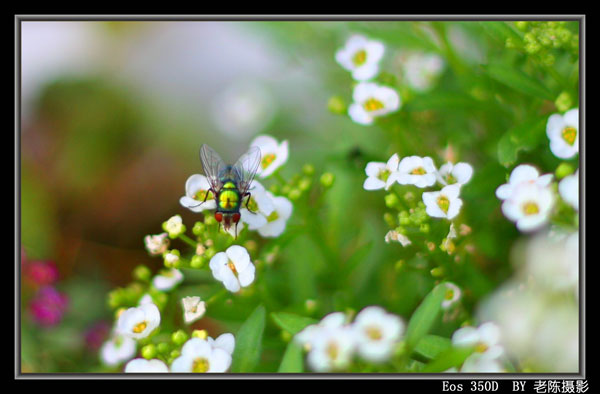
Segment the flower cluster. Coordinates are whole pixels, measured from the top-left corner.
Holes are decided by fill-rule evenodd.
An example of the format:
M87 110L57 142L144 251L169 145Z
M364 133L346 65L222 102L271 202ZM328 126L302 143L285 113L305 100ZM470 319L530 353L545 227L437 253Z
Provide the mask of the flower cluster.
M56 287L59 277L59 272L54 262L45 260L32 260L28 259L24 249L21 250L22 256L21 262L22 276L26 289L33 291L33 296L28 302L28 306L29 314L35 323L44 327L51 327L60 323L67 310L69 303L67 295L58 290Z
M553 185L553 174L540 175L539 171L531 165L521 164L514 168L510 175L508 183L499 186L496 191L496 196L503 201L502 206L502 211L507 218L516 223L517 228L524 232L530 232L541 228L548 223L554 211L557 200ZM574 174L566 176L558 183L558 193L563 201L578 211L579 171Z
M396 89L390 86L390 76L381 77L386 83L382 84L373 80L378 77L381 62L385 52L385 46L381 41L373 40L358 34L354 34L346 41L345 45L335 53L335 58L338 64L352 73L352 77L357 83L354 87L352 97L353 103L348 106L347 113L354 122L364 125L372 125L376 118L395 112L401 108L403 101ZM417 92L425 92L431 89L445 68L445 61L438 55L430 53L414 52L403 52L398 58L400 62L400 68L404 85ZM332 99L329 104L333 112L341 113L345 112L343 103L338 99Z
M277 237L283 233L287 221L292 214L293 206L290 200L283 196L276 196L265 188L260 182L254 179L249 189L251 195L250 200L240 206L241 221L237 231L241 232L245 226L252 231L256 231L263 237ZM262 135L257 137L250 143L250 147L258 147L261 151L261 159L256 174L259 178L266 178L272 175L287 161L289 153L287 140L279 143L272 136ZM187 179L185 186L185 196L180 198L180 204L194 212L200 212L217 208L215 197L210 190L210 185L205 175L195 174ZM235 237L237 234L230 233Z
M391 357L404 332L405 324L401 318L387 312L379 306L369 306L360 311L352 323L347 323L345 314L341 312L335 312L325 316L317 325L310 325L296 335L293 339L308 351L307 361L313 371L322 372L345 370L352 361L354 354L358 354L362 359L377 363L385 362Z
M423 193L422 198L429 216L439 218L445 218L450 220L457 216L462 205L462 201L459 197L461 186L469 181L474 170L468 163L446 163L438 171L431 157L408 156L400 160L398 155L394 154L387 163L377 162L369 162L365 169L367 177L363 186L365 190L373 190L385 188L387 191L395 183L402 185L413 185L419 188L432 187L437 181L443 186L442 190Z
M215 339L209 337L205 330L193 330L195 323L209 313L214 303L231 294L246 296L245 292L255 281L259 269L251 254L270 265L278 255L278 245L268 246L269 241L279 237L285 230L293 210L293 201L318 197L334 183L333 174L325 173L320 176L320 190L313 190L315 169L310 165L304 165L302 172L285 181L278 171L288 158L288 141L280 143L272 137L263 135L255 138L250 145L260 148L261 156L256 175L261 181L253 180L249 190L251 197L240 205L240 220L238 228L223 232L215 216L207 214L207 210L216 208L219 191L212 191L206 175L196 174L188 178L185 187L186 195L180 198L180 205L204 216L191 227L193 237L187 236L188 228L180 214L174 215L161 224L163 232L144 237L145 248L150 256L162 258L164 267L154 274L144 265L133 270L134 282L125 287L113 290L109 295L109 304L115 311L116 320L109 339L101 346L100 353L103 364L114 369L125 362L124 372L226 372L231 366L235 342L233 334L224 334ZM215 280L209 285L211 289L205 299L199 295L188 293L177 297L177 303L168 302L174 295L174 291L181 283L195 281L189 270L207 270ZM168 331L172 324L162 320L173 316L163 309L179 304L184 327L171 333L169 341ZM267 189L261 182L268 178L278 181ZM176 244L180 242L192 249L187 251ZM261 255L259 245L266 244L265 250ZM254 230L260 237L255 238Z

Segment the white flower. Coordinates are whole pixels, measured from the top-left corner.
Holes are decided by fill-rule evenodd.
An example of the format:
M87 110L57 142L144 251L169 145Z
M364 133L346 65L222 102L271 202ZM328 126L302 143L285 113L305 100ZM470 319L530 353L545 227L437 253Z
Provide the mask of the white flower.
M251 147L256 146L260 148L261 152L261 161L258 167L257 174L260 178L266 178L284 164L285 164L289 156L288 141L286 140L280 143L273 137L266 135L260 135L253 140L250 144Z
M578 108L567 111L564 115L554 114L549 117L546 128L547 135L550 140L550 149L555 156L562 159L567 159L572 157L578 153L579 145L579 133L578 129L579 121L579 113Z
M168 233L171 238L175 238L181 234L185 231L185 227L183 224L182 219L180 215L174 215L165 222L163 224L163 229Z
M392 185L395 182L399 164L399 158L398 154L393 154L387 162L388 163L378 162L368 162L365 171L367 178L364 182L363 187L366 190L375 190L385 188L387 191Z
M294 341L308 349L311 349L311 343L319 332L323 330L329 330L341 328L345 325L346 317L343 312L334 312L327 315L317 324L307 326L294 337Z
M395 315L387 313L383 308L376 306L371 306L365 308L358 313L352 327L356 337L357 347L358 353L364 358L371 361L378 362L387 360L393 352L394 346L397 343L404 331L405 325L401 318Z
M317 372L326 372L334 370L342 370L349 365L356 346L355 336L352 330L347 326L331 327L316 331L311 339L310 350L307 357L307 361L311 369Z
M227 371L231 364L232 358L229 353L221 348L212 346L207 340L194 337L188 340L182 347L180 357L176 358L171 365L171 371L178 373L187 373L191 372L202 373L221 373Z
M446 290L441 306L444 310L448 309L460 299L461 295L461 291L459 287L453 283L449 282L445 282Z
M253 135L266 127L272 119L276 112L277 106L268 88L254 79L252 80L234 80L221 92L216 95L212 101L212 110L210 113L218 129L230 138L237 140L245 140L247 136Z
M460 189L460 184L454 184L446 186L437 192L426 192L422 194L422 199L426 206L426 211L429 216L440 218L452 219L457 216L462 205L462 201L459 197Z
M249 189L251 195L248 204L244 202L240 208L241 222L246 223L249 230L255 230L266 225L268 221L267 217L272 214L275 209L275 205L272 197L258 181L253 180ZM250 209L246 208L247 204Z
M548 233L544 233L537 235L529 240L524 250L525 264L522 265L522 276L533 281L546 291L555 291L572 290L576 292L578 287L579 269L579 236L577 232L567 234L558 234L552 235Z
M434 185L436 181L436 175L437 171L432 159L429 157L409 156L402 159L399 164L398 169L397 182L403 185L409 184L414 185L420 188L425 188Z
M138 306L145 304L152 303L154 302L151 295L147 293L145 295L141 297L138 303Z
M559 193L563 200L577 210L579 209L579 171L576 171L576 173L565 177L559 182L558 189Z
M410 87L418 91L423 92L430 90L443 70L445 65L443 59L439 56L435 54L429 54L417 52L409 54L403 64L403 73L404 79Z
M386 243L390 243L391 241L395 241L399 242L402 246L407 246L411 244L412 243L408 237L402 234L395 230L390 230L387 234L386 232L385 239L384 237Z
M180 253L178 250L174 249L174 250L169 251L163 255L164 262L165 266L172 267L176 265L180 260Z
M252 263L249 255L247 251L244 247L237 245L232 245L224 252L217 253L211 260L209 265L212 271L213 277L223 283L226 289L232 292L237 292L242 287L247 287L254 281L255 275L255 267Z
M511 197L518 186L522 184L536 184L542 187L548 186L552 180L553 174L547 174L540 176L539 171L533 166L527 164L523 164L514 168L509 178L509 182L498 187L496 191L496 196L500 199L504 200Z
M209 191L210 187L208 180L204 175L198 174L194 174L187 179L185 186L185 196L180 198L180 204L184 207L189 209L193 212L200 212L204 210L211 210L216 208L215 196Z
M184 312L184 319L185 323L190 324L199 319L203 316L206 310L206 306L204 301L201 301L201 298L197 296L190 296L182 298L181 300Z
M374 83L362 82L355 86L353 93L353 97L354 103L349 106L348 113L352 120L360 124L368 125L373 123L375 117L382 116L400 109L401 101L399 95L395 90L389 87L378 85Z
M504 200L501 207L504 214L508 219L516 223L518 229L525 232L535 230L543 226L547 221L553 206L554 200L554 196L552 192L549 188L539 186L535 183L524 183L515 188L510 198Z
M232 355L235 348L235 337L230 333L225 333L214 339L208 336L207 340L213 348L218 348L224 350L231 355Z
M183 275L181 271L177 269L162 270L160 274L155 276L152 281L153 286L158 290L166 291L170 290L178 284L184 279Z
M470 164L462 162L455 164L448 162L441 166L437 174L436 174L438 181L444 185L453 184L457 183L463 185L469 182L471 178L473 173L473 169Z
M347 70L352 72L352 77L358 81L362 81L370 79L378 74L379 68L379 62L383 56L385 48L381 42L368 39L359 35L353 35L347 41L344 47L336 52L335 58L338 63Z
M134 357L136 352L136 341L129 337L120 334L115 331L112 336L108 341L104 342L100 350L100 356L103 363L109 366L115 366Z
M266 218L266 223L257 229L260 235L264 237L276 237L283 233L285 229L287 221L292 214L293 206L291 202L287 198L280 196L275 197L274 195L267 191L266 193L273 203L275 209Z
M160 255L166 251L169 245L168 233L162 233L155 235L147 235L144 239L145 246L148 252L152 255Z
M137 358L128 362L125 368L124 373L168 373L169 371L168 367L162 360L156 359L147 360L143 358Z
M129 308L120 315L117 324L117 329L119 333L130 338L139 339L147 337L152 331L157 328L160 323L160 313L158 307L152 303L147 303L136 307Z
M461 328L454 332L452 339L452 344L457 347L473 347L476 353L490 360L498 358L505 353L500 341L500 328L494 322L486 322L477 327L473 327L469 326Z
M461 373L501 373L506 372L506 370L498 359L486 357L486 356L480 353L474 353L467 358L464 362L460 370Z

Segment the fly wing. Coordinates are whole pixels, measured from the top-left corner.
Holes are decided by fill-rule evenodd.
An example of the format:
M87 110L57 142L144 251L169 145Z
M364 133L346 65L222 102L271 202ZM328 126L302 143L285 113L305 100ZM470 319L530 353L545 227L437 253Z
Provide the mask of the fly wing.
M200 149L200 157L205 175L212 189L216 191L220 190L222 186L220 178L221 171L226 167L225 163L221 158L216 151L215 151L209 146L204 143Z
M247 192L259 166L261 159L261 151L259 147L252 147L242 156L238 160L233 166L232 171L236 177L238 182L238 189L243 196Z

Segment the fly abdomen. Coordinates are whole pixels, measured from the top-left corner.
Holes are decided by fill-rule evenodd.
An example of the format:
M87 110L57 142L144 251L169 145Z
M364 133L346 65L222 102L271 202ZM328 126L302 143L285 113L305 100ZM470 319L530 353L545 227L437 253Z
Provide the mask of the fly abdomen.
M239 191L236 186L234 182L225 182L219 194L218 199L218 205L219 211L228 212L236 212L239 210L240 196Z

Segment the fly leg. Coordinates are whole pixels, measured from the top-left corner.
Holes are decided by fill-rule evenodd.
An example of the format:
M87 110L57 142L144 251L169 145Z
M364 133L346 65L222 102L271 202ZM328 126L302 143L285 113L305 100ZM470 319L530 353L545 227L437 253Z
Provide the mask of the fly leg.
M216 199L216 193L211 187L206 194L204 200L197 205L188 207L189 208L195 208L201 205L206 202L206 201L208 197L210 191Z
M254 214L257 213L249 209L249 204L251 196L251 194L250 192L246 192L242 197L242 199L246 197L248 197L246 201L246 207L248 211Z

